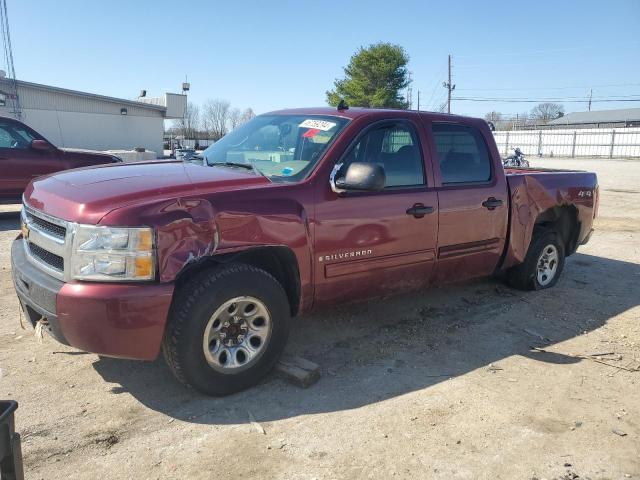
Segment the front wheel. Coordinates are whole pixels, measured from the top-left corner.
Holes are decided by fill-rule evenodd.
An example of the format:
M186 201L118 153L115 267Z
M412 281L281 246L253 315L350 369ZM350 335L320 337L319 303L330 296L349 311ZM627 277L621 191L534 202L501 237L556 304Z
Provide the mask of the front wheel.
M565 262L565 250L557 232L549 230L539 230L535 232L523 263L512 268L507 271L506 280L510 286L523 290L538 290L553 287L561 275Z
M278 281L265 271L246 264L231 264L218 267L196 276L179 289L173 304L163 343L163 351L167 362L176 377L181 381L208 395L226 395L249 387L257 383L272 369L283 350L288 336L290 320L290 308L286 294Z

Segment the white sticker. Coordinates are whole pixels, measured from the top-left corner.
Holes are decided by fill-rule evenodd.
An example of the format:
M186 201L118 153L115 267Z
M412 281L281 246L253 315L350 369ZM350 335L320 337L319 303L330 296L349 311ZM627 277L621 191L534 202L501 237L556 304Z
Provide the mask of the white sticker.
M305 128L316 129L324 131L328 131L336 125L336 123L322 120L308 119L302 122L299 126L301 128Z

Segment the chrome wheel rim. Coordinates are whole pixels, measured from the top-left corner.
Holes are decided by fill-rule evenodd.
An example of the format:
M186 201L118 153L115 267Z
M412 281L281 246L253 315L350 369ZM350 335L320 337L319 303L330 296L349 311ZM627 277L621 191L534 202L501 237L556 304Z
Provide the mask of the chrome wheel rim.
M246 296L231 298L221 305L210 318L205 328L203 338L203 350L207 363L215 370L222 373L235 373L248 368L256 363L265 351L271 335L272 323L270 314L265 304L257 298Z
M537 264L537 280L540 285L543 286L549 285L555 277L557 271L559 258L558 251L554 245L550 244L543 249Z

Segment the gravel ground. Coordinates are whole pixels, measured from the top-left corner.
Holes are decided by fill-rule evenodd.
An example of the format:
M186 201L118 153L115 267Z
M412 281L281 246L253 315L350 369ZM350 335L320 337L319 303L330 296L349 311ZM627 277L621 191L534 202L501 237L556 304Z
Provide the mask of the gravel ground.
M596 170L601 186L601 209L592 241L568 260L562 279L555 288L537 293L510 290L497 280L484 280L322 312L296 321L288 350L321 364L322 379L308 390L299 389L274 375L253 389L223 399L206 398L176 383L161 360L146 363L102 358L65 347L48 338L38 344L31 328L21 329L10 276L9 243L17 234L18 216L5 206L0 214L0 397L18 399L17 428L22 434L27 479L261 478L266 479L434 478L449 479L640 479L640 373L626 370L640 366L640 161L533 159L532 166ZM264 428L264 435L249 420L250 414Z

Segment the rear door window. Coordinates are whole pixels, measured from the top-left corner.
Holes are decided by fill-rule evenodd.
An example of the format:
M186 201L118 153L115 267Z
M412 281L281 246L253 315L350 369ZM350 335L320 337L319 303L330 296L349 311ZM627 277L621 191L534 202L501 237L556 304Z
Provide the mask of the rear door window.
M491 162L488 150L481 134L476 128L466 125L447 123L433 123L432 128L443 184L464 183L481 183L488 182L491 178Z

